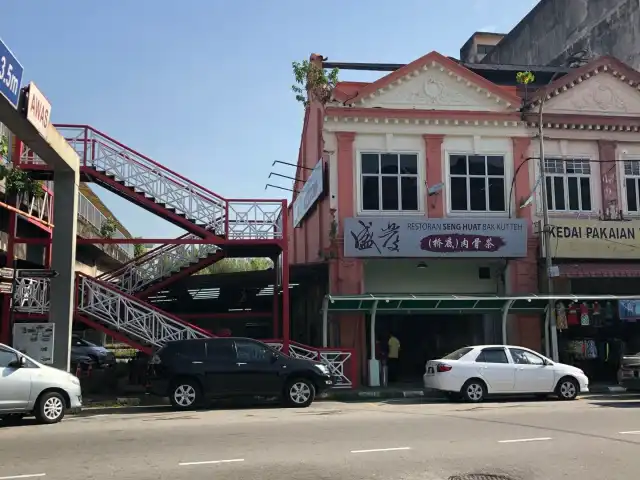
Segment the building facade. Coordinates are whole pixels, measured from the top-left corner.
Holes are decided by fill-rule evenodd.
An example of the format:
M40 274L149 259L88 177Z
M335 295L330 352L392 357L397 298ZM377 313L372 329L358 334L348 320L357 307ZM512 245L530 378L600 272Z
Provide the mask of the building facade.
M307 178L320 159L327 169L325 195L309 209L288 240L295 263L326 263L328 270L328 295L385 295L408 299L416 295L435 295L445 302L428 309L406 306L386 309L373 320L366 308L329 314L327 344L358 349L363 365L376 356L374 338L383 345L391 332L403 342L401 361L408 380L420 376L426 359L445 354L464 344L509 342L545 352L550 341L540 311L509 314L506 334L502 332L501 313L464 302L464 297L505 297L538 294L546 276L540 271L539 225L542 205L539 193L539 143L537 139L536 93L529 92L526 106L513 85L496 84L435 51L371 83L341 82L327 105L312 103L305 114L297 178ZM614 59L603 58L540 89L545 94L544 116L548 201L553 232L558 239L568 226L589 222L593 229L614 228L612 221L624 212L627 228L635 228L634 215L639 214L638 186L632 172L640 160L640 90L638 73ZM574 268L561 265L557 285L567 293L599 293L594 291L576 292L570 280ZM553 255L559 262L576 249L559 242ZM601 262L599 250L589 246L590 236L579 252ZM626 264L636 253L632 246L627 248ZM618 272L609 264L609 275ZM302 181L294 189L303 190Z
M494 47L483 50L486 54L479 59L482 63L490 64L563 65L568 57L581 50L595 56L612 55L635 69L640 69L640 2L634 0L540 0L534 8L507 34ZM473 62L478 60L465 55L461 49L461 60ZM486 45L491 43L481 42Z

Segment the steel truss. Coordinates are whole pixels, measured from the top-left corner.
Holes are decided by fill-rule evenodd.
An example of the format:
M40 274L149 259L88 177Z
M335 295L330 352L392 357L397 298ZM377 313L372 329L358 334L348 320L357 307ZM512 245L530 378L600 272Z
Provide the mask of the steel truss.
M157 282L168 278L188 266L202 264L203 269L206 265L201 262L222 251L219 246L212 244L197 245L193 244L184 244L180 245L166 245L151 251L129 262L120 268L102 275L98 279L115 284L119 290L129 294L134 294L146 289ZM200 238L192 234L187 234L182 238ZM215 262L215 257L210 263Z
M356 378L358 370L355 362L356 356L355 350L343 349L317 348L311 347L294 342L290 342L286 353L291 357L312 360L321 362L327 366L331 374L335 379L337 388L349 388L353 387L353 383L352 379ZM279 340L269 340L265 342L279 351L283 351L283 342Z

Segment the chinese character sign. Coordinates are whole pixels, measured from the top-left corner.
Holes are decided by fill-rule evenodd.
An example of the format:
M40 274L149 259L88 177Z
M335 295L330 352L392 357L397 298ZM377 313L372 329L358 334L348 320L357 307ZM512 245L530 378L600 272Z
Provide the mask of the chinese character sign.
M458 220L447 219L435 220L408 218L404 217L400 218L361 217L344 219L345 257L415 257L522 257L526 256L527 242L527 225L525 220Z

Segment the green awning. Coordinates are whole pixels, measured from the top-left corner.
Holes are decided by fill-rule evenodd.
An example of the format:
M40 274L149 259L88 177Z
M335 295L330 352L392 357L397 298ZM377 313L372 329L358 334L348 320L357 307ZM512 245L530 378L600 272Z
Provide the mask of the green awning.
M509 313L543 313L551 298L555 300L576 301L590 300L595 301L617 300L628 298L638 299L638 296L628 297L611 295L591 296L569 295L555 295L551 297L543 295L509 296L483 295L423 295L401 294L364 294L360 295L326 295L328 312L355 312L359 311L370 312L377 303L376 309L378 313L390 312L399 313L414 313L430 312L453 313L483 313L502 312L508 304Z

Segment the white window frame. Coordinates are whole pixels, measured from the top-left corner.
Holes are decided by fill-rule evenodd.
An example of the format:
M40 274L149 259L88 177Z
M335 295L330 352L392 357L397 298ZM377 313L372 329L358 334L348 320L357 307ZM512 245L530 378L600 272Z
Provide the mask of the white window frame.
M445 185L446 205L447 216L456 217L471 217L475 216L488 217L508 217L509 203L513 200L509 198L509 191L511 186L512 172L512 157L510 153L489 151L475 152L455 150L444 151L444 165L443 176L445 179ZM452 210L451 199L450 193L451 189L450 158L455 155L474 156L499 156L503 157L504 163L504 172L503 177L504 179L505 211L486 211L468 210L466 211ZM499 177L495 175L466 175L467 178L472 177ZM467 189L467 199L470 204L469 193L469 189ZM463 175L454 175L455 178Z
M617 172L618 176L618 182L619 202L625 215L632 217L640 217L640 193L640 175L627 175L625 171L625 162L638 162L640 165L640 156L631 156L629 157L625 156L618 161L619 167ZM627 191L626 182L627 178L632 178L637 180L636 197L639 209L638 211L630 211L627 199Z
M425 186L425 180L426 176L424 155L421 151L410 150L358 149L355 156L355 169L356 175L355 179L356 187L356 198L357 206L356 210L359 216L422 216L426 215L425 206L425 197L426 193ZM418 164L417 166L418 190L418 210L405 211L401 210L363 210L362 179L362 167L361 158L363 154L373 154L416 155ZM380 201L382 204L382 199L380 196ZM398 194L401 195L401 189Z
M562 160L563 162L575 160L583 160L589 162L590 172L588 175L580 174L562 174L564 180L565 196L565 204L568 209L560 210L551 209L551 205L547 205L549 214L555 216L571 215L572 216L590 214L594 214L598 212L601 201L601 195L597 194L601 183L600 174L600 170L598 167L598 163L593 160L592 156L587 155L576 154L569 155L555 155L551 154L546 156L546 160ZM569 203L567 178L571 176L582 177L589 177L590 183L591 210L573 210L569 209ZM542 201L537 201L536 211L540 216L543 211ZM537 200L542 200L542 186L540 185L535 193ZM536 178L536 183L541 174L540 169L540 163L538 160L536 170L538 174ZM547 172L546 177L561 176L558 174L552 174Z

